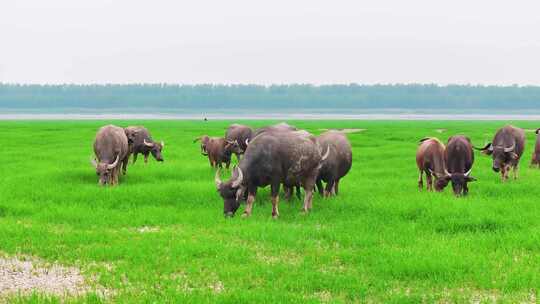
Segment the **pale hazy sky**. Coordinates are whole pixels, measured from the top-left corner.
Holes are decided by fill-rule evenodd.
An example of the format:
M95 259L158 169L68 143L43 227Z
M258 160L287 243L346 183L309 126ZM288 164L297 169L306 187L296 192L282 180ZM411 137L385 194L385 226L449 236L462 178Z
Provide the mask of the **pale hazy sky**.
M533 84L540 85L540 1L452 0L365 1L277 0L219 0L215 1L197 0L172 1L156 0L0 0L0 82L49 83L130 83L139 82L198 83L368 83L414 83Z

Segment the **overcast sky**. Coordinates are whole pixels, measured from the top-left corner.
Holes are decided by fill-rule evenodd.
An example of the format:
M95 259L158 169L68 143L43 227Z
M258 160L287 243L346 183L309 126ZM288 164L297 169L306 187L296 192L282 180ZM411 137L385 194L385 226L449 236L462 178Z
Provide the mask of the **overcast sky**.
M301 0L218 0L214 1L198 0L145 1L131 0L1 0L0 5L0 82L47 83L136 83L140 82L197 83L356 83L417 83L540 84L540 1L455 0L449 1L425 0L392 1L372 0L341 1Z

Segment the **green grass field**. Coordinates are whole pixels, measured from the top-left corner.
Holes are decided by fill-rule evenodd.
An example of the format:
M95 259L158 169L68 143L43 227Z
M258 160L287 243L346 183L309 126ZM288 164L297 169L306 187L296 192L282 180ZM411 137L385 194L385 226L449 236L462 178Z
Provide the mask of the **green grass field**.
M366 131L347 134L353 146L353 168L340 185L340 197L327 199L315 195L313 213L302 215L300 200L280 203L280 219L272 220L269 189L260 189L251 218L239 217L244 205L233 219L223 218L223 203L215 188L212 170L192 139L203 134L222 136L229 122L159 121L114 121L119 126L138 124L146 126L157 140L165 140L164 163L137 161L115 188L98 188L96 174L90 163L94 135L104 121L40 122L0 121L2 132L0 195L0 256L28 255L69 266L79 267L86 276L112 292L107 299L92 294L67 300L77 302L226 302L230 303L323 302L361 302L409 303L442 301L453 302L535 302L540 282L540 170L528 168L536 134L527 131L527 148L520 166L520 179L503 184L491 168L491 159L477 152L472 175L479 180L470 184L470 196L455 199L449 185L443 193L418 192L415 156L418 140L426 136L436 136L445 141L453 134L467 134L478 147L491 137L504 122L468 122L290 121L294 125L319 135L322 128L362 128ZM7 299L23 302L58 301L62 299L35 294ZM535 130L540 124L532 122L515 122L518 127ZM245 121L255 128L274 122L266 121ZM443 134L436 129L448 129Z

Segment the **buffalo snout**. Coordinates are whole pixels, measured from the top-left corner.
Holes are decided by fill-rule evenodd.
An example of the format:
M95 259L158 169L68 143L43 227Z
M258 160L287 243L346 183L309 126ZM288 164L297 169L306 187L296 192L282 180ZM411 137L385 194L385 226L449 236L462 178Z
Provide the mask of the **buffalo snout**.
M500 170L500 168L496 167L494 167L492 168L494 172L499 172Z

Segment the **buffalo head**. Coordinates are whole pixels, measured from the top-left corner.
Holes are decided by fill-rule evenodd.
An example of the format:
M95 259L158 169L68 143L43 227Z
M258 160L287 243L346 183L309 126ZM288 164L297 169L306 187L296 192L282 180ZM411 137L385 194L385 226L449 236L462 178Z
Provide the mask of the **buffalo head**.
M219 169L216 173L215 177L215 181L217 190L220 194L224 201L224 208L223 212L226 217L232 217L235 213L239 207L245 191L245 187L242 186L243 176L242 170L238 167L233 168L233 174L230 180L225 182L221 181Z
M96 173L99 177L99 184L102 185L109 183L112 176L112 170L118 165L119 161L119 156L118 154L115 160L112 164L110 164L103 162L97 162L96 159L92 159L91 162L94 167L95 167L96 171Z
M492 155L493 159L493 170L498 173L502 168L507 172L511 165L519 156L515 152L515 143L508 147L503 146L505 145L498 145L494 146L492 143L488 143L485 147L481 148L474 148L481 151L487 155Z
M156 160L161 162L164 161L164 160L161 153L164 147L164 142L162 141L159 143L152 141L148 142L145 138L143 141L144 145L150 148L150 151L153 156Z
M199 137L193 140L194 143L200 140L201 142L201 154L205 156L209 155L208 154L207 147L207 145L210 140L209 136L206 135Z

